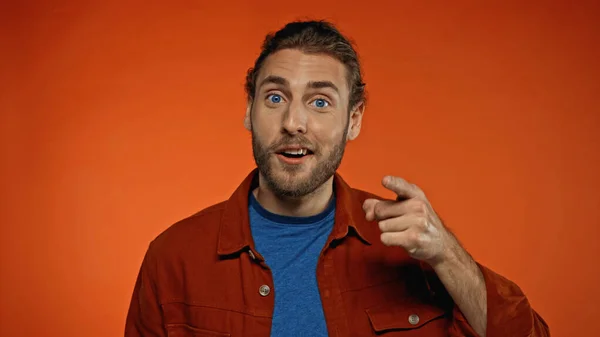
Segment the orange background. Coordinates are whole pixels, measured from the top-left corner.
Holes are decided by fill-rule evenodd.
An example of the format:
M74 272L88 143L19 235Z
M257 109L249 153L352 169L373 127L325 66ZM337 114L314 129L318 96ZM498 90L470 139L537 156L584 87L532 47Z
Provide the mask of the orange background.
M0 8L1 40L0 52L1 232L0 336L120 336L138 268L149 241L175 221L227 197L253 166L250 138L242 123L245 107L242 79L258 54L264 33L278 29L288 20L307 17L330 18L358 43L370 96L361 136L349 145L340 173L354 186L392 197L379 184L384 174L397 174L421 186L446 222L479 261L518 283L548 323L554 336L600 336L598 254L600 190L600 61L600 8L597 2L463 2L456 4L417 1L356 3L316 1L289 2L213 1L87 2L73 1L3 1Z

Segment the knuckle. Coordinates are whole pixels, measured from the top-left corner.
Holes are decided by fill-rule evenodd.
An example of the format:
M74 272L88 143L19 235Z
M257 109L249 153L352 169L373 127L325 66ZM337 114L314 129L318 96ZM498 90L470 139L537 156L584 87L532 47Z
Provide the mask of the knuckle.
M408 237L412 245L416 246L420 246L422 240L420 235L416 232L412 232Z
M421 214L423 215L427 213L427 206L426 202L420 199L415 199L413 202L413 208L417 214Z
M385 209L382 207L381 203L379 203L375 205L374 209L374 213L377 218L382 218L384 215Z
M419 220L419 224L421 229L424 231L426 231L428 228L429 223L426 217L421 217Z

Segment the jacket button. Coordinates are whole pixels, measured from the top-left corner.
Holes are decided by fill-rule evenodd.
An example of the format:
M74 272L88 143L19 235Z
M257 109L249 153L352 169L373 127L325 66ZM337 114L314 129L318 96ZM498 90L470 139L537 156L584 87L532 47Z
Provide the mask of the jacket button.
M411 314L408 319L408 321L411 325L415 325L419 323L419 316L415 314Z
M261 285L259 288L259 292L261 296L268 296L270 292L270 287L267 285Z

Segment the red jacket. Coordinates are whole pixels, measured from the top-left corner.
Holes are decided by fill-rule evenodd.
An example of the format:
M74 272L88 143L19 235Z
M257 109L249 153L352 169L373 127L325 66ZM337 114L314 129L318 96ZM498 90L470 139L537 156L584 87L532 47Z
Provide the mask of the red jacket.
M246 336L269 337L276 289L269 269L254 245L250 230L248 211L248 194L256 184L257 170L253 170L228 200L208 208L173 225L151 243L142 264L135 287L126 323L125 336ZM430 267L409 257L402 248L385 246L380 241L380 232L376 223L366 221L362 205L365 199L377 196L349 187L337 173L334 179L336 198L335 224L317 265L317 278L329 336L401 336L405 337L462 336L477 336ZM547 324L532 308L518 286L479 264L486 282L488 310L487 337L536 337L549 336Z

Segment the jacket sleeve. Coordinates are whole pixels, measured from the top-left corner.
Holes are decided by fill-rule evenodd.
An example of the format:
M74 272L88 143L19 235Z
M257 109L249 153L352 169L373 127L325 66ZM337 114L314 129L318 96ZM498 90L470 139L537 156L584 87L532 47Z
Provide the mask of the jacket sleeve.
M142 263L134 288L130 305L126 320L125 333L125 337L163 337L167 335L162 321L162 314L161 307L159 303L155 284L156 266L156 262L152 256L151 246L147 252Z
M483 275L487 291L487 320L486 337L549 337L550 335L548 326L541 316L531 307L526 297L522 291L516 284L487 268L479 264L478 265ZM478 336L470 326L458 307L454 305L454 323L451 328L451 336Z

